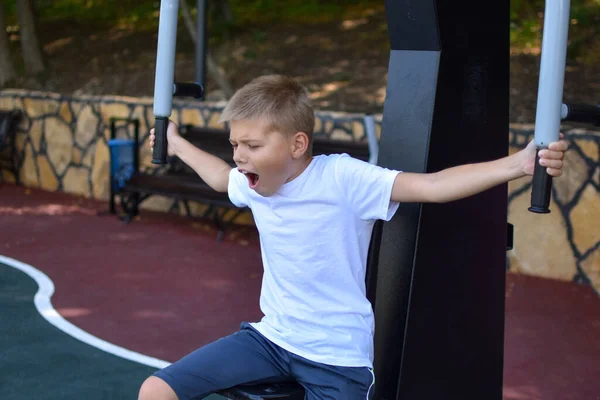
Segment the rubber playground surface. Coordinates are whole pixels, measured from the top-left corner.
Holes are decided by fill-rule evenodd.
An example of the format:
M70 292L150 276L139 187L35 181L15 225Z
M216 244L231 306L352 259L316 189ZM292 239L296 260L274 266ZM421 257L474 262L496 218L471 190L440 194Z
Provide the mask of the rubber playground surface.
M98 216L97 212L106 210L106 204L77 198L59 193L51 193L3 184L0 190L0 400L41 399L135 399L140 385L149 374L200 346L238 329L240 322L258 320L261 315L258 304L262 272L258 239L252 228L235 228L218 244L215 231L209 225L170 215L144 212L141 219L126 226L114 216ZM600 298L590 287L544 279L507 274L504 381L504 400L600 400Z

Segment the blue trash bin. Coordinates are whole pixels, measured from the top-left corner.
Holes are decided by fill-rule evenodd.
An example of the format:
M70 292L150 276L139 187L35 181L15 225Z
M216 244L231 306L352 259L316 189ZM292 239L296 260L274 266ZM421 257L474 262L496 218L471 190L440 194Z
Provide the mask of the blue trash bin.
M110 154L110 166L111 186L114 193L118 192L132 175L134 171L134 153L135 149L133 140L129 139L111 139L108 143Z

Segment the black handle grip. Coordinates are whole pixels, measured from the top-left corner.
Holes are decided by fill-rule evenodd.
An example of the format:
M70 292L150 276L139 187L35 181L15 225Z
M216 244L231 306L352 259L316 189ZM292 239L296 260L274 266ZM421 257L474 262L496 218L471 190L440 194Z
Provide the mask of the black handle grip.
M197 83L174 83L174 87L173 96L182 97L191 97L197 99L201 99L204 93L204 89L203 86Z
M567 107L567 115L563 119L563 121L570 121L584 123L588 123L594 125L600 125L600 106L584 104L572 104L564 103Z
M155 140L153 149L152 160L151 162L154 164L167 164L167 131L169 120L168 118L160 117L155 117Z
M549 206L551 197L552 181L552 176L546 172L546 167L539 164L539 152L540 148L538 148L536 154L535 165L532 183L531 202L531 206L528 210L535 213L541 213L543 214L550 213Z

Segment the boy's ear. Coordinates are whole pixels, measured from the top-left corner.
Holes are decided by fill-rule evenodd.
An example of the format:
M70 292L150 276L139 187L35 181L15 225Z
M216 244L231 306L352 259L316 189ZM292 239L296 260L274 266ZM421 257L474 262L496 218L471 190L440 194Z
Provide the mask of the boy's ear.
M304 132L298 132L293 135L292 142L292 153L294 158L299 158L303 156L307 152L309 144L309 140L308 135Z

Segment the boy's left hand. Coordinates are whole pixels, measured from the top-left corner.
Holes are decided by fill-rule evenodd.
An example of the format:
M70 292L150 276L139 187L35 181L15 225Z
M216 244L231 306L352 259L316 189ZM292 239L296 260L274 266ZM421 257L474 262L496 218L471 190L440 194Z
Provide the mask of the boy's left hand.
M564 155L568 148L568 143L564 140L564 134L560 133L559 140L551 143L547 148L540 151L540 164L546 167L546 170L548 174L554 177L558 177L562 175L563 169L563 163ZM533 139L523 151L523 172L527 175L533 175L536 156L536 146Z

